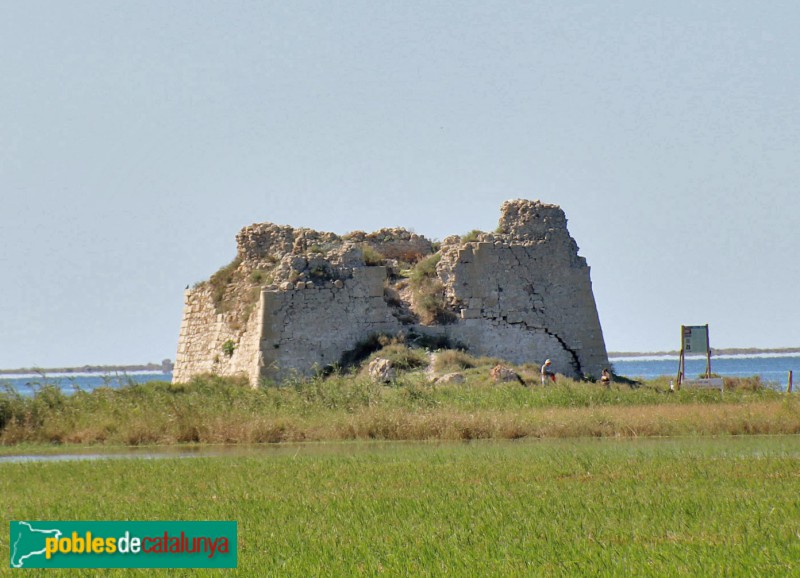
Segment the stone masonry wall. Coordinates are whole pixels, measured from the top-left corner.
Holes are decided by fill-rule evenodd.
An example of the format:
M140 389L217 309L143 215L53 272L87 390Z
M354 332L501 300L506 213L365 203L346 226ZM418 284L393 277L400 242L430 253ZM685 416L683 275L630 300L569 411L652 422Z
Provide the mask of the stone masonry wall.
M404 295L397 274L403 254L420 259L431 252L430 241L401 229L386 229L370 234L358 232L344 236L269 224L248 226L237 236L240 278L261 271L269 278L260 289L260 299L243 325L234 313L218 313L209 287L203 284L187 292L173 381L186 381L194 375L207 372L246 376L254 386L262 378L280 380L295 374L304 375L339 362L344 354L373 335L411 332L444 335L468 348L472 354L500 357L515 363L553 361L555 371L571 376L599 375L608 360L592 290L589 268L567 230L565 214L558 206L533 201L508 201L502 206L500 223L495 233L482 233L468 243L455 236L444 240L435 274L444 288L445 305L457 319L448 325L420 325L406 301L398 305L396 295ZM387 266L367 266L361 250L365 245L384 250ZM246 295L248 284L230 284L227 296ZM230 357L222 350L229 339L237 345ZM232 310L242 312L247 302L239 300Z
M372 335L381 334L395 334L403 328L392 314L383 297L386 267L361 267L353 271L353 278L345 280L340 287L310 287L287 290L268 290L263 292L263 331L261 345L263 356L262 377L279 380L295 374L308 375L309 370L337 364L344 353L353 349L359 342Z
M588 266L580 260L564 262L564 257L547 244L510 245L501 241L472 243L446 251L439 265L440 275L446 279L447 295L453 305L460 310L461 320L447 332L479 354L501 357L515 363L532 362L542 363L546 357L552 360L555 370L566 375L598 375L608 363L604 342L592 292Z
M216 312L210 292L204 288L186 290L183 317L180 330L179 343L173 374L173 382L177 383L189 381L192 376L207 373L215 373L221 375L243 375L252 383L257 383L260 377L259 361L260 357L260 339L262 328L262 304L255 308L242 331L233 328L229 318L224 314ZM231 357L226 354L224 345L230 339L235 345Z

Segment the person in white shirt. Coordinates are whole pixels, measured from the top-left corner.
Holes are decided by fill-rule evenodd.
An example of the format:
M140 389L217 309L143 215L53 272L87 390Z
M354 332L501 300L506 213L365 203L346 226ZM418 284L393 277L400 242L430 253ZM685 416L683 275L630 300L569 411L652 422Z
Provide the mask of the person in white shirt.
M541 367L541 384L545 385L546 381L549 379L555 382L555 374L550 371L551 361L550 359L547 359Z

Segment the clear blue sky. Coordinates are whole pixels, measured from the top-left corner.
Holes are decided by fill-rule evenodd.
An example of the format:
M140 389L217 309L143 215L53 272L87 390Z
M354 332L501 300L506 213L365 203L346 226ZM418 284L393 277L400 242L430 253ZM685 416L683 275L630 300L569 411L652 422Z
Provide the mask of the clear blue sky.
M204 279L235 256L235 233L246 224L268 221L339 232L401 225L433 238L496 226L501 202L510 198L537 198L563 206L572 232L589 264L606 343L610 350L676 349L680 324L710 324L713 346L798 346L800 337L800 3L720 1L483 2L36 1L0 3L0 367L133 363L175 358L184 287Z

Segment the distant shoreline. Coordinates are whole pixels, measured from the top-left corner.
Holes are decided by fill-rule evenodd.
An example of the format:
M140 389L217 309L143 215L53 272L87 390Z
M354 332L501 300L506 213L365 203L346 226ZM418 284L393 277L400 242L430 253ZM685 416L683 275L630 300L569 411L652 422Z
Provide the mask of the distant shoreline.
M97 373L106 374L121 373L142 372L167 373L172 371L173 365L171 361L168 364L166 360L160 364L152 363L133 365L86 365L78 367L45 368L37 367L32 367L12 369L0 369L0 375L15 374L46 374L63 373L67 374L74 373Z
M785 348L712 348L712 356L725 355L742 355L767 354L785 354L800 353L800 347L788 347ZM609 359L625 357L644 357L667 356L677 356L681 352L678 350L672 350L668 351L648 352L623 352L613 351L608 353Z
M115 373L142 372L167 373L173 371L173 364L171 360L165 360L161 364L151 363L135 365L86 365L78 367L68 367L50 368L32 367L12 369L0 369L0 375L15 374L90 373L110 374ZM787 347L785 348L712 348L712 356L725 355L783 354L800 354L800 347ZM668 351L644 352L610 351L608 355L609 359L635 357L676 356L680 353L677 349Z

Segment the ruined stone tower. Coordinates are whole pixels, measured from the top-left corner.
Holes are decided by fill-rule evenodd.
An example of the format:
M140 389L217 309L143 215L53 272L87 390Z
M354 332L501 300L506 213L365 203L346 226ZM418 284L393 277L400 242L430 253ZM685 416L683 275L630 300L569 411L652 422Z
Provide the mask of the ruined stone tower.
M187 291L173 380L180 383L199 373L244 374L254 386L263 378L279 380L293 374L308 375L319 369L334 365L372 336L404 334L442 337L474 354L499 357L515 363L539 363L551 358L557 372L570 376L599 375L608 360L592 290L589 267L567 229L565 216L560 207L535 201L517 200L503 203L497 232L447 237L439 248L423 237L402 229L385 229L369 234L357 231L343 236L271 224L246 226L237 236L237 258L210 278Z

